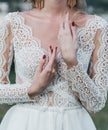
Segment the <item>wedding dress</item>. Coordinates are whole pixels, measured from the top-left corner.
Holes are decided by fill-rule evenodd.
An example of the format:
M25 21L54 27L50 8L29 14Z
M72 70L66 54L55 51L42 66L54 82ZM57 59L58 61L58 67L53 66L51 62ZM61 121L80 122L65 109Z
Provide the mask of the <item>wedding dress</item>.
M10 13L1 20L0 25L0 104L11 104L16 103L6 114L3 119L0 126L0 130L96 130L93 122L87 111L97 112L101 110L104 106L107 98L108 76L108 25L106 21L100 17L95 15L91 18L87 20L86 24L78 28L76 32L77 34L77 42L79 47L77 53L78 65L77 65L70 69L68 69L62 57L61 52L58 52L56 57L57 63L57 70L56 75L54 79L44 91L37 95L32 98L29 97L27 93L27 89L31 84L35 73L38 66L43 55L46 54L46 58L48 63L48 57L49 53L41 46L41 40L37 38L32 36L32 30L29 26L25 24L25 19L17 12L13 12L15 13ZM16 80L16 84L10 84L9 77L10 68L12 61L14 55L15 66ZM11 31L12 37L11 44L9 41ZM90 64L90 68L89 75L87 72Z

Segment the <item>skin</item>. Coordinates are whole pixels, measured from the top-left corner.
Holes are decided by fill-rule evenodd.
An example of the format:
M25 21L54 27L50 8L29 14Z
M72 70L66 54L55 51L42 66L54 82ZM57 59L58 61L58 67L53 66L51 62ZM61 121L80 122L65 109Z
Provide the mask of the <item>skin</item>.
M40 93L41 92L45 89L46 89L48 85L53 79L55 75L56 69L57 71L56 64L56 60L55 58L57 54L57 50L61 51L61 53L65 63L67 64L67 69L69 69L76 65L77 65L76 52L77 51L76 44L75 45L76 38L75 31L76 27L72 25L72 17L76 12L77 11L73 8L71 12L67 5L67 1L65 0L45 0L45 4L44 8L40 10L33 9L30 11L26 13L33 16L38 16L43 20L44 18L44 23L46 23L42 26L45 26L49 31L49 25L53 26L52 27L53 33L53 37L54 37L56 42L52 45L46 45L48 48L49 54L49 61L45 68L43 69L44 64L45 66L46 59L44 55L44 57L41 61L33 80L32 84L28 90L28 94L29 96L33 96ZM55 27L59 29L58 30L54 30ZM50 32L49 34L49 40L50 38ZM47 40L47 35L46 38ZM46 19L45 17L46 15ZM54 25L54 29L53 27Z

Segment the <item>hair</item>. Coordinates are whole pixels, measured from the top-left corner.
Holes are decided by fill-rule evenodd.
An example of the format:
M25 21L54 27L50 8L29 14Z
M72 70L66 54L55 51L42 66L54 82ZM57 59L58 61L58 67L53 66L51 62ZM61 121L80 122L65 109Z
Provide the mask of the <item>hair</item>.
M44 6L44 0L24 0L26 3L28 1L32 3L32 7L35 8L37 8L42 9ZM86 0L76 0L76 5L74 5L74 7L75 7L79 10L85 11L87 7L87 5ZM73 8L73 2L75 0L67 0L67 5L71 8Z

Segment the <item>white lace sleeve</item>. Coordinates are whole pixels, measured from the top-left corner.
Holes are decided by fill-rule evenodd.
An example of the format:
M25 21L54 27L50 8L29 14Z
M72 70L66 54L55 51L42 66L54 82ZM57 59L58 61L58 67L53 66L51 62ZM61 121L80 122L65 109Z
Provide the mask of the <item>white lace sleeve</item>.
M94 40L95 48L91 57L91 73L89 76L83 67L83 64L81 63L77 63L79 64L75 66L70 69L66 70L65 76L67 80L71 83L72 83L72 86L73 92L74 90L81 101L82 103L89 111L96 112L102 109L105 105L107 97L108 78L108 26L106 23L105 26L101 29L97 29L96 35Z
M30 85L29 83L17 84L10 84L8 76L10 71L10 67L12 62L13 52L13 47L11 41L12 34L11 33L10 23L8 22L10 22L10 18L9 14L3 18L0 22L0 104L5 103L11 104L14 103L23 102L27 102L31 101L31 100L27 94L27 87L31 86Z

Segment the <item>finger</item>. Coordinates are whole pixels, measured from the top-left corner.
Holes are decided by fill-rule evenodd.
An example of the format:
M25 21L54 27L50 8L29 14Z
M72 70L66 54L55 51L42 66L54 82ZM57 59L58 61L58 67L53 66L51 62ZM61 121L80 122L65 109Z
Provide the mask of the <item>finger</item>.
M59 48L56 47L53 49L52 58L53 63L54 63L57 52L57 49Z
M72 22L71 27L71 32L73 39L76 39L76 29L75 24L76 23Z
M53 67L56 71L57 69L57 64L55 60Z
M68 12L65 17L65 22L64 20L65 24L64 22L64 27L67 32L70 32L70 28L69 19L69 12Z
M54 64L57 51L57 47L56 46L53 50L53 52L51 56L50 60L47 66L53 68L53 66Z
M52 71L52 76L54 77L56 74L56 72L54 68Z
M53 74L57 73L56 72L55 68L53 68L52 73Z
M52 78L54 78L56 74L56 70L53 68L51 75Z
M59 30L58 38L58 42L61 43L61 41L63 33L60 31Z
M73 38L73 42L75 42L75 49L77 53L78 48L78 44L76 42L76 29L74 21L71 25L71 33Z
M40 63L39 68L38 67L39 72L42 72L43 70L43 68L46 62L46 55L43 55L43 58Z
M53 50L52 46L50 45L48 49L49 53L49 58L50 60Z
M53 52L53 48L54 47L50 46L50 51L52 55Z
M59 34L62 34L64 32L65 28L65 22L68 16L68 14L67 12L65 16L62 20L60 26Z
M69 20L69 12L67 12L65 17L63 21L61 22L60 27L59 35L63 35L62 34L66 29L69 33L70 29Z
M57 69L57 66L55 60L54 63L52 67L52 73L55 73Z

